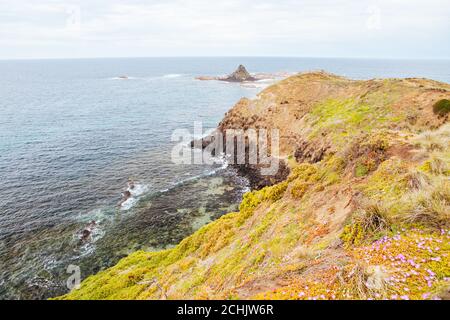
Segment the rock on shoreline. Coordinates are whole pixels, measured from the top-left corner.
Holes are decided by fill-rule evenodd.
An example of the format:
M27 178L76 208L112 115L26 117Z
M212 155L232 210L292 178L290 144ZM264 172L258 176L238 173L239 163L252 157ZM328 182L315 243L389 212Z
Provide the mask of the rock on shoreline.
M231 167L235 168L240 175L248 179L252 190L258 190L263 188L280 182L286 179L290 172L289 167L284 159L278 158L272 158L272 161L278 161L278 169L276 173L272 175L265 175L261 174L262 168L267 167L267 165L259 164L250 164L247 156L244 164L230 163ZM206 149L214 141L217 133L217 131L210 135L202 138L191 141L190 146L192 148ZM216 129L222 133L223 141L222 145L223 149L219 152L214 149L212 155L214 156L218 153L222 153L227 154L226 141L226 129L220 128ZM245 150L245 154L249 155L249 148L248 141L246 141ZM237 147L234 150L234 159L237 159Z

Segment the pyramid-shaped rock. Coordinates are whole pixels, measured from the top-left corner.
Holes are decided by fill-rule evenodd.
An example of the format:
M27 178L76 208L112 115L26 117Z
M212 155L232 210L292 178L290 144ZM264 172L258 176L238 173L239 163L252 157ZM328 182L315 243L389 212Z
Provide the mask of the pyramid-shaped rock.
M250 74L243 65L239 65L239 66L236 71L226 77L220 79L220 80L232 82L254 81L257 79L250 75Z

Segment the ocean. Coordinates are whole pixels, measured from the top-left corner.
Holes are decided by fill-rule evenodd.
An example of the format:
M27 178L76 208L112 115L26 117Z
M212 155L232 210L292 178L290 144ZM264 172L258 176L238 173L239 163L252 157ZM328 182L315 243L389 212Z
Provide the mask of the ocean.
M263 81L250 86L214 81L199 81L194 77L204 75L215 76L230 73L241 63L251 72L297 72L320 69L357 79L380 77L424 77L450 83L450 60L394 60L236 57L232 58L144 58L53 60L0 60L0 299L44 299L67 292L68 265L79 266L82 278L115 264L119 259L136 250L159 250L171 247L196 230L225 213L237 210L243 194L249 190L247 181L224 163L213 165L177 165L171 162L172 132L177 129L193 130L194 122L199 121L206 128L215 128L226 112L242 97L253 97L271 82ZM119 205L128 188L131 198ZM87 228L92 232L85 238L83 232ZM135 188L128 187L131 180Z

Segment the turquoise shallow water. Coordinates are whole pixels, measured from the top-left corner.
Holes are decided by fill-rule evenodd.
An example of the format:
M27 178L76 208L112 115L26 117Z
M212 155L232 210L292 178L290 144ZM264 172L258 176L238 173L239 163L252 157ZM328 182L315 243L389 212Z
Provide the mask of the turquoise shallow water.
M202 121L205 127L214 128L228 109L242 97L253 97L268 83L260 83L254 87L210 81L196 81L195 76L226 74L242 62L252 72L300 71L322 69L355 78L390 77L426 77L450 83L450 60L428 61L274 58L143 58L131 59L0 61L0 298L45 298L65 292L66 269L69 264L80 265L82 278L115 263L126 254L138 249L154 250L171 246L204 224L229 211L234 210L247 188L246 181L227 168L204 166L176 166L170 160L171 143L170 136L174 129L181 128L192 130L194 121ZM117 207L129 178L137 184L132 203L121 209ZM80 241L81 231L93 220L97 222L88 241ZM118 79L122 75L130 76L128 80Z

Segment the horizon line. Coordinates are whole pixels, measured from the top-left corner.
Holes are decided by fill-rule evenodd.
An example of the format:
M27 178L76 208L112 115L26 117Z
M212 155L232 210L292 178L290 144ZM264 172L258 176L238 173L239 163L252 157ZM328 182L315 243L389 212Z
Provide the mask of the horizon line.
M193 55L188 55L184 56L180 55L181 56L104 56L82 57L35 57L37 58L30 57L8 58L0 58L0 61L16 61L51 60L85 60L108 59L176 59L191 58L195 59L216 58L268 58L291 59L346 59L369 60L450 60L450 57L392 57L348 56L311 56L273 55L233 55L225 56L213 55L209 56Z

